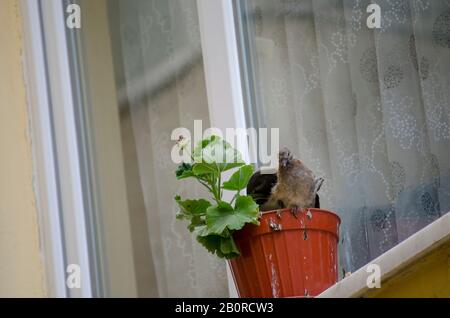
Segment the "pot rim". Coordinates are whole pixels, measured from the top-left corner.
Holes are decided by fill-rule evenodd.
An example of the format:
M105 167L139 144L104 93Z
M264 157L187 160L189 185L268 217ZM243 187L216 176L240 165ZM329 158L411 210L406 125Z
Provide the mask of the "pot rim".
M299 209L299 211L307 211L309 210L313 212L322 212L328 214L330 214L336 217L337 217L339 226L341 223L341 219L338 214L332 211L324 209L318 208L302 208L304 209ZM260 211L260 213L261 217L268 214L275 214L281 212L290 212L291 209L289 208L282 208L284 209L280 209L265 211Z

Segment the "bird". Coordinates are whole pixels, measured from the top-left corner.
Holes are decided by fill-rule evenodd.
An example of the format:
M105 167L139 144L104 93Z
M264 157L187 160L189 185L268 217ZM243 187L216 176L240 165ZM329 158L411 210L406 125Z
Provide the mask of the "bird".
M271 193L273 188L277 182L277 173L263 173L258 169L251 177L247 185L247 194L251 196L259 206L264 205L267 201Z
M279 152L279 165L277 173L277 180L266 202L262 204L260 210L264 211L282 209L286 208L291 209L292 214L297 217L299 210L306 208L320 207L320 201L317 193L320 189L325 179L316 176L303 162L296 158L288 148L284 147Z
M272 192L273 187L277 184L277 173L262 173L258 170L253 174L248 183L247 188L247 194L251 196L259 206L263 206L268 200ZM320 209L320 198L318 193L316 193L315 200L314 208ZM280 204L278 208L284 208Z

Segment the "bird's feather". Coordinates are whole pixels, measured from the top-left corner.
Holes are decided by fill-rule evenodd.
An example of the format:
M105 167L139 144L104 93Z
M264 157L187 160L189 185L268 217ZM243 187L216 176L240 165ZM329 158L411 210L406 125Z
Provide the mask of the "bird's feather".
M279 153L279 166L277 174L276 183L273 187L271 193L266 202L262 203L261 208L264 211L276 209L283 207L297 209L317 207L320 208L320 202L318 192L324 180L323 178L317 178L311 170L307 167L300 160L295 158L288 148L282 148Z

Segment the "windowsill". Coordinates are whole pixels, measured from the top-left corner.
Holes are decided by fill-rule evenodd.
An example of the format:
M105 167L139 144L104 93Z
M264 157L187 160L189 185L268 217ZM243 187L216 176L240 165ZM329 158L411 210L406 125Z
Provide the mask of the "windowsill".
M441 246L447 242L450 242L450 212L440 218L397 245L374 260L370 264L376 264L380 266L381 272L381 285L383 288L383 282L401 272L407 267ZM343 279L316 297L329 298L337 298L362 297L371 291L366 284L367 277L372 273L367 273L367 264L349 276Z

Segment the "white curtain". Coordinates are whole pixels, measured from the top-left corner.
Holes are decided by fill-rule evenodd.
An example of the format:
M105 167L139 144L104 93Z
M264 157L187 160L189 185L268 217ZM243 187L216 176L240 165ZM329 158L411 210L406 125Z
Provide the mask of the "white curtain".
M174 195L179 194L184 198L193 198L206 195L194 182L187 180L177 181L175 177L176 166L172 161L170 155L174 143L171 139L172 130L178 127L185 127L193 131L193 119L201 119L205 129L209 124L209 120L196 4L196 0L119 0L116 14L117 20L111 22L120 24L120 33L119 38L121 55L117 59L123 70L122 79L119 79L119 97L122 109L122 118L130 117L139 171L138 176L143 196L151 253L150 254L151 275L144 275L142 284L155 286L152 296L169 297L228 297L228 290L225 263L207 252L187 229L186 224L175 219L177 208L174 202Z
M341 264L344 270L352 272L450 210L450 1L418 0L381 0L375 2L381 6L381 29L369 29L366 24L368 0L249 0L244 3L248 28L251 35L246 47L252 49L252 66L256 71L255 86L261 97L259 110L267 126L280 128L281 143L290 147L318 174L326 179L320 192L322 207L336 211L342 219L341 234Z

